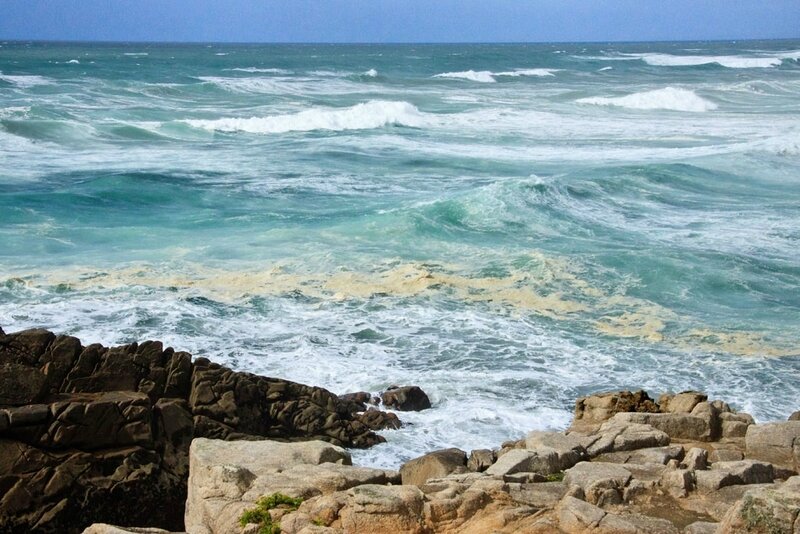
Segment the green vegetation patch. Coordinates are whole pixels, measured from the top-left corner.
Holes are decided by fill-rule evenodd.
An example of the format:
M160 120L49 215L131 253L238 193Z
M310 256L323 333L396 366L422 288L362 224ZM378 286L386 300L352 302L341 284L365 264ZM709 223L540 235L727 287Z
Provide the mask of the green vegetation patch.
M270 495L261 497L256 503L256 507L251 509L245 510L239 520L241 526L243 527L249 524L259 524L259 534L280 534L281 530L279 524L274 524L269 511L276 508L281 508L291 511L297 510L303 500L302 498L293 498L280 493L274 493Z
M545 476L547 482L558 482L563 481L565 474L562 470L561 472L553 473Z

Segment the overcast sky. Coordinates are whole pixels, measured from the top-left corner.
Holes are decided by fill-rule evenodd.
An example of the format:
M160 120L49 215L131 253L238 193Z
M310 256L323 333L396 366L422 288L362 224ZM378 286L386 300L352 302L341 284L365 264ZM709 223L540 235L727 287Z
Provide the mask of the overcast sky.
M0 0L0 39L135 41L276 42L505 42L690 40L800 37L800 0Z

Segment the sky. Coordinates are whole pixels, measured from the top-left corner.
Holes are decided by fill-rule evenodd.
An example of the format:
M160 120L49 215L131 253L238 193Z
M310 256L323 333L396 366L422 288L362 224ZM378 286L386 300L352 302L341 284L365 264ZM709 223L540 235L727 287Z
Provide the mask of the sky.
M173 42L549 42L760 39L800 37L800 0L0 0L0 40L142 41Z

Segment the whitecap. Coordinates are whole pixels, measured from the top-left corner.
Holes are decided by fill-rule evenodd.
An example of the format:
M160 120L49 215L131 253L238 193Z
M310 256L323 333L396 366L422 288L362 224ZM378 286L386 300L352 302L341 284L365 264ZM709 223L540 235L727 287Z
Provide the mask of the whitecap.
M631 57L639 58L649 65L656 66L696 66L712 64L716 64L728 68L744 69L745 68L766 68L778 66L782 63L782 59L778 57L724 56L708 56L678 55L650 53L646 54L630 54Z
M606 66L608 67L599 68L597 72L601 72L611 70L614 68L610 66Z
M435 78L466 79L466 80L484 83L493 83L497 81L493 78L493 73L489 71L479 71L469 70L467 71L442 73L434 75Z
M555 76L554 72L558 72L562 69L534 68L536 69L516 69L511 71L492 73L492 76L503 76L512 77L531 76L542 77Z
M66 62L68 64L80 64L79 60L76 59L72 59Z
M373 68L374 69L370 69L362 74L365 76L370 77L376 77L379 75L378 74L377 70Z
M245 118L225 118L213 120L187 120L183 122L195 127L212 131L258 133L262 134L298 131L329 130L337 131L380 128L391 125L414 127L423 127L431 123L429 118L409 102L381 101L370 101L345 108L312 108L292 114Z
M123 53L124 56L130 56L134 57L139 56L148 56L149 54L150 53L142 52L131 52L127 53Z
M7 75L0 73L0 81L4 81L8 83L11 83L19 87L24 88L42 85L48 85L53 83L53 80L39 75Z
M693 112L703 112L713 110L717 108L716 104L699 96L691 90L671 87L635 93L619 97L593 97L578 99L577 103L622 107L631 109L650 110L658 109Z
M24 118L30 110L32 108L25 106L17 106L15 107L10 107L0 108L0 119L11 118Z

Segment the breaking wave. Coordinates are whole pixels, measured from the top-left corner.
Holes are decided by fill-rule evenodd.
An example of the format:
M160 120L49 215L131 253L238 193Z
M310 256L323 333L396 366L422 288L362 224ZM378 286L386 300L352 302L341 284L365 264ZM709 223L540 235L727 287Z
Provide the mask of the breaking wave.
M381 101L370 101L345 108L314 108L291 114L246 118L226 118L214 120L189 120L183 121L192 126L212 131L258 133L262 134L298 131L329 130L337 131L381 128L390 125L414 127L424 127L432 121L409 102Z
M650 110L659 109L692 112L703 112L718 109L716 104L699 96L691 90L669 87L661 89L635 93L620 97L593 97L578 99L577 103L622 107L631 109Z
M435 78L441 78L462 79L484 83L493 83L497 81L495 77L515 77L530 76L543 77L552 76L561 69L557 69L535 68L536 69L516 69L512 71L495 72L489 71L476 71L472 70L457 72L447 72L434 75Z

